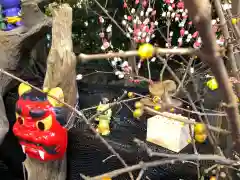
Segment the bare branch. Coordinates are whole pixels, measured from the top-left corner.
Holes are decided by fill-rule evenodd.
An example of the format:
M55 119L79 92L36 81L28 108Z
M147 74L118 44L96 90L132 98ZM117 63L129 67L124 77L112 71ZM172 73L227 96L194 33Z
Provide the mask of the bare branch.
M85 62L83 61L94 60L105 59L109 59L115 57L120 57L124 58L134 56L138 56L138 51L134 50L133 51L117 52L106 53L96 54L81 54L78 56L79 60ZM155 51L155 55L164 55L168 54L179 55L188 55L193 54L200 55L201 52L198 50L190 48L179 48L175 49L161 48L157 48L156 46ZM224 53L224 49L219 49L219 51L217 51L221 54Z
M204 160L215 161L220 164L228 165L232 165L238 162L235 161L230 159L227 159L221 156L211 154L211 155L200 155L178 154L177 155L171 154L166 154L162 153L157 155L164 157L174 158L175 159L170 159L158 160L146 163L142 162L138 164L131 166L127 168L118 169L98 176L92 177L87 177L83 175L82 177L85 179L94 180L99 180L105 177L115 177L119 175L127 172L131 172L140 169L145 168L154 167L166 164L175 163L179 161L190 160Z
M236 99L229 80L226 69L222 60L217 54L217 49L216 40L214 35L212 31L211 22L211 8L210 4L208 0L184 0L185 4L194 23L196 27L199 32L203 42L202 52L201 57L203 61L207 63L210 67L219 84L220 88L223 92L224 96L224 100L228 106L226 108L226 112L228 115L232 130L232 136L236 147L240 148L240 124Z

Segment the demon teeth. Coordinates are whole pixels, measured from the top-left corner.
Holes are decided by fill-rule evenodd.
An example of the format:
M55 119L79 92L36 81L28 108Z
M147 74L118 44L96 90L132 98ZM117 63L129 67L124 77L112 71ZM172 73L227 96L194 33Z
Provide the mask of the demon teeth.
M39 155L43 161L44 159L44 152L40 150L38 151L39 153Z
M25 152L25 145L22 145L22 150L24 154Z

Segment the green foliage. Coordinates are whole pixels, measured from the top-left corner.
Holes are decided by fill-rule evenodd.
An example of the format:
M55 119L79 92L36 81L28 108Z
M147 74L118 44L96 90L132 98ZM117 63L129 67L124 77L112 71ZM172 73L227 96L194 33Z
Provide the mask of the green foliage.
M45 13L44 11L45 15L46 15L51 17L52 15L51 11L48 6L45 6Z

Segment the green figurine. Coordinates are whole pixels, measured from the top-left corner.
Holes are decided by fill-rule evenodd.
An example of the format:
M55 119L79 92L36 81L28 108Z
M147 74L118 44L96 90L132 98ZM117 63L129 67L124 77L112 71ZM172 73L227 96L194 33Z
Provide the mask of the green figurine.
M98 131L101 135L105 136L109 134L110 132L110 123L112 115L112 112L111 107L109 110L108 108L109 108L110 104L106 102L102 102L104 103L102 105L101 101L97 108L97 113L105 111L106 112L104 112L104 113L98 116L95 120L99 122L97 129L97 133ZM108 109L108 110L106 111L105 110L107 109Z
M3 15L2 14L2 7L0 4L0 29L3 30L6 28L6 24L5 24Z

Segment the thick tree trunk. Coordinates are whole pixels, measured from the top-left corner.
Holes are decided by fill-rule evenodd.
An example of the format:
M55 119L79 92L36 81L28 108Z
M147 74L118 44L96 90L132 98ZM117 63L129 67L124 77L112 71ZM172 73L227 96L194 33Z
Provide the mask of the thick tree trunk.
M43 88L47 88L62 87L65 97L65 102L73 106L75 105L76 101L76 74L75 70L76 66L76 58L73 52L72 37L72 10L70 6L66 4L61 5L58 7L54 4L52 7L53 22L52 25L52 46L48 56L47 65L47 69L45 78ZM45 162L43 163L33 159L27 158L24 163L28 173L28 180L66 180L66 155L65 158L62 160L51 162Z
M29 54L34 46L38 40L42 38L49 29L51 25L51 20L46 17L39 9L36 1L32 0L24 0L22 4L23 12L28 12L23 14L24 24L29 25L27 26L21 27L11 31L7 32L0 31L0 68L18 75L21 74L23 68L24 68L23 64L28 64L28 61L23 57L29 57ZM8 91L11 86L12 79L4 74L0 74L0 145L3 141L5 136L8 131L9 127L8 120L6 116L5 109L2 97ZM32 18L26 18L26 15L30 16Z

